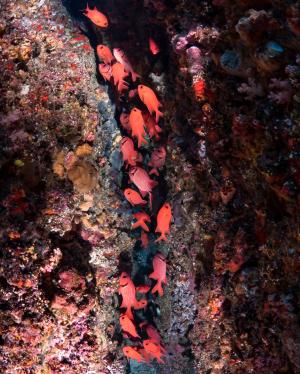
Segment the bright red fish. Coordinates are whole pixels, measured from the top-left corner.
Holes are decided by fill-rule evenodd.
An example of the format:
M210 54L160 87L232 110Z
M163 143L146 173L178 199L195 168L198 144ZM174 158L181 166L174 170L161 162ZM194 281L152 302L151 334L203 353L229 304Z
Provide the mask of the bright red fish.
M111 65L103 63L102 63L98 65L99 71L99 72L102 76L104 80L109 81L111 81L110 80L112 76L112 70Z
M138 148L139 148L144 144L148 144L148 143L145 139L146 133L144 129L144 120L141 111L135 107L131 110L129 117L129 122L132 134L133 137L137 138L138 142Z
M87 17L96 25L103 28L107 28L108 26L108 20L106 16L102 13L101 13L95 6L93 10L88 7L88 4L87 7L85 10L86 13L83 14Z
M164 362L161 357L163 356L163 354L160 345L155 342L151 339L147 339L143 341L143 346L145 350L151 357L156 358L159 363L164 363Z
M128 76L128 74L125 70L123 66L123 65L118 62L117 62L112 65L112 74L114 81L115 86L117 86L118 90L118 92L120 92L128 88L128 83L123 79Z
M144 362L144 358L142 356L138 351L137 347L128 346L124 346L123 348L123 352L125 356L129 359L132 359L137 361L138 362Z
M153 38L150 37L149 40L149 48L152 54L155 55L159 53L160 51L160 49L156 42L155 42Z
M149 232L149 229L145 222L147 222L151 223L151 219L150 219L149 215L144 212L140 212L133 214L134 218L138 221L131 225L133 229L140 227L144 230L144 231Z
M132 189L128 188L124 190L124 194L126 199L134 206L139 205L143 205L147 204L147 201L142 199L140 195L137 191L136 191Z
M141 338L140 337L137 332L136 328L132 321L128 317L126 314L122 314L120 317L120 324L123 331L128 333L132 336L137 338Z
M162 129L160 128L155 120L152 115L151 115L147 112L142 114L145 122L145 125L149 134L150 138L156 137L154 138L157 140L161 139L160 138L159 133L163 132L162 131Z
M148 336L151 340L159 345L160 345L161 351L165 353L166 351L162 345L162 341L161 337L159 333L155 328L155 327L149 324L146 324L146 331Z
M123 159L126 164L131 166L135 166L137 163L142 161L142 156L135 150L133 142L131 138L127 137L123 137L120 144L120 150L122 154Z
M125 54L120 48L114 48L113 50L113 54L116 60L123 65L126 71L131 74L132 78L132 80L134 83L139 76L138 74L134 72L133 68Z
M149 291L151 287L146 285L144 285L136 287L136 290L141 293L144 294L148 292L149 292Z
M129 175L130 179L135 185L139 190L141 194L143 197L148 193L150 194L152 190L157 184L157 182L151 179L146 171L140 167L135 166L130 169Z
M126 308L126 312L125 313L128 317L129 318L133 320L132 308L135 308L138 304L138 302L136 298L136 292L135 287L130 277L126 272L122 272L119 283L120 287L119 288L119 293L122 297L122 303L120 307L122 308Z
M158 169L159 169L163 167L165 163L166 155L166 150L164 146L161 146L157 148L152 152L150 162L149 160L148 166L152 167L153 168L149 173L149 175L154 174L159 175L157 168Z
M129 122L129 114L123 112L122 114L121 112L120 118L120 122L122 127L129 133L131 132L131 128Z
M149 278L157 281L156 285L154 287L151 292L154 293L157 291L160 296L163 296L163 292L162 283L166 284L167 283L166 278L166 261L163 255L159 253L154 256L153 261L153 267L154 271L149 275Z
M163 105L158 101L156 95L152 89L144 85L138 85L138 93L141 100L146 106L147 107L150 114L155 113L155 119L157 123L162 115L163 117L163 113L159 111L159 107Z
M97 49L96 49L98 57L106 64L111 64L114 59L114 57L112 54L111 50L107 46L100 44L101 45L97 45Z
M160 236L156 241L164 240L167 241L166 234L169 233L170 229L169 229L172 218L172 214L171 207L169 203L165 203L161 208L158 213L157 218L157 226L155 231L156 233L158 232L162 234Z

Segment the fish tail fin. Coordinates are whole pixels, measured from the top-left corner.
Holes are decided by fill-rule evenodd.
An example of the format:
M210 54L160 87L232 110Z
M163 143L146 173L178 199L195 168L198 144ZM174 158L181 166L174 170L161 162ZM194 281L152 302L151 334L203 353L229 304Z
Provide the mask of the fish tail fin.
M159 173L157 169L155 168L151 169L151 171L149 173L149 175L156 174L154 175L159 176Z
M163 116L163 113L158 110L157 110L155 114L156 118L156 121L158 124L159 118Z
M143 205L147 204L147 201L142 199L141 201L141 205Z
M155 125L155 128L158 133L161 133L162 131L161 127L160 127L157 125Z
M153 289L152 289L151 293L154 294L155 292L159 292L158 293L162 298L163 294L163 291L162 284L160 280L157 280L157 282Z
M127 307L125 314L127 315L129 319L133 320L134 319L133 314L131 308L132 307Z
M136 73L133 71L131 72L132 80L134 83L139 77L140 79L140 75Z
M161 233L160 237L154 241L157 242L158 242L162 240L167 241L168 241L167 237L166 237L165 233Z
M141 135L138 139L138 148L140 148L144 143L145 145L148 144L147 140L142 136Z
M146 191L141 191L140 189L140 193L142 197L145 197L146 196L148 192Z
M149 232L149 229L145 222L142 222L140 225L143 230L147 232Z

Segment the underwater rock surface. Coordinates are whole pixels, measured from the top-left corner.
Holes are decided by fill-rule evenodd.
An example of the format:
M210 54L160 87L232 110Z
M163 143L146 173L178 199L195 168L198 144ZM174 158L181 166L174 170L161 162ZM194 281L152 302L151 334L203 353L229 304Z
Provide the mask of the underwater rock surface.
M299 269L300 107L300 1L190 1L180 0L142 1L89 1L90 7L99 6L109 18L108 30L101 30L84 16L86 1L56 0L2 1L0 20L1 69L0 160L1 273L0 306L1 334L0 373L202 373L299 373ZM121 114L130 112L129 99L137 103L137 89L132 83L122 97L99 75L96 44L124 49L142 82L155 90L163 104L162 132L160 142L167 150L165 167L159 170L159 186L153 193L153 210L156 214L166 198L172 207L173 221L167 243L156 244L152 233L147 249L141 248L139 233L131 230L132 216L136 211L124 198L123 191L128 185L127 173L118 144L126 131L120 120ZM138 320L153 323L159 331L166 353L163 365L153 361L141 364L125 358L121 348L131 341L122 333L119 321L120 313L119 278L122 271L130 272L134 281L143 282L152 270L152 259L158 249L167 259L167 280L163 297L149 298L146 312L135 312ZM142 148L143 156L148 163L152 149ZM149 48L149 37L156 42L154 53Z

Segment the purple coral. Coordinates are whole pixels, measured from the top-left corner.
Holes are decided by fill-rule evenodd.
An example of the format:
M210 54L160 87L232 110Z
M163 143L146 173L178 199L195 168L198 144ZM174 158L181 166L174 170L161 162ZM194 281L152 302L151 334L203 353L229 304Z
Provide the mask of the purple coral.
M254 78L248 78L248 83L242 83L237 89L239 93L243 93L247 95L246 96L245 98L248 100L252 100L256 97L262 97L264 93L262 85L254 80Z
M268 98L272 101L276 102L276 103L281 105L288 104L291 100L292 94L291 90L291 86L288 80L283 80L275 78L273 78L270 83L269 86L270 90L272 90L268 96Z

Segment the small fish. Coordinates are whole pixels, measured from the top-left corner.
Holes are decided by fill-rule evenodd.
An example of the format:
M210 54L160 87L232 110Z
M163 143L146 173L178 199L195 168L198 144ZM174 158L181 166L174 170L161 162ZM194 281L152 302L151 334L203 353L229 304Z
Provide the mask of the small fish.
M126 314L122 314L119 319L121 327L123 331L128 333L132 336L136 338L140 338L140 337L137 332L136 328L132 321L128 317Z
M161 337L159 333L155 328L155 327L150 324L146 324L146 329L145 327L148 336L151 340L159 345L160 345L161 351L165 353L166 351L162 345L162 341Z
M135 166L130 169L129 174L130 179L132 182L139 190L143 198L148 192L150 194L152 190L157 184L157 182L151 179L150 178L147 172L143 169L141 167Z
M157 140L161 139L160 138L159 133L163 132L162 131L162 129L160 128L155 120L152 115L151 115L147 112L142 114L145 122L145 125L149 134L150 138L154 138L153 137Z
M157 282L151 292L154 294L157 291L160 296L163 296L163 292L162 283L166 284L167 283L166 278L166 261L163 255L159 253L154 256L153 261L153 267L154 271L149 275L149 278L152 279L157 280Z
M128 359L132 359L137 361L138 362L144 362L144 358L142 356L138 351L136 347L129 346L125 346L123 348L123 352L124 354Z
M149 40L149 48L152 54L155 55L159 53L160 51L160 49L156 42L155 42L153 38L150 37Z
M151 288L151 287L147 285L144 285L136 287L136 290L141 293L144 294L146 294Z
M144 120L141 111L135 107L131 110L129 117L129 122L132 134L133 137L137 138L138 142L138 148L139 148L144 144L148 144L148 143L145 139L146 133L144 129Z
M149 232L149 229L145 222L147 222L151 223L151 219L150 219L149 215L144 212L140 212L133 214L134 218L138 221L133 224L132 225L132 229L134 229L140 227L144 230L144 231Z
M114 81L114 85L117 86L118 90L118 92L120 92L128 88L128 83L123 79L128 76L128 74L125 70L123 66L123 65L118 62L117 62L112 65L112 74Z
M132 80L134 83L139 76L138 74L134 72L133 68L125 54L120 48L114 48L113 50L113 54L116 60L123 65L126 71L131 74L132 78Z
M148 236L147 233L142 230L141 233L141 238L140 238L142 245L143 248L146 248L148 246L149 242Z
M156 358L159 363L164 363L164 362L161 358L163 354L161 350L161 349L160 345L155 342L151 339L147 339L143 341L143 346L145 350L148 354L154 358Z
M123 159L126 164L132 166L136 166L137 162L141 162L142 160L142 156L135 150L133 142L131 138L127 137L123 137L121 140L120 146L120 150L122 154Z
M109 82L112 76L112 69L110 64L102 63L98 65L99 72L103 78L105 80Z
M108 26L108 20L106 16L102 13L101 13L95 6L93 10L88 7L88 3L84 15L90 19L95 25L103 28L107 28Z
M130 202L130 204L134 206L139 205L143 205L147 204L147 201L142 199L139 193L136 191L130 188L128 188L124 190L124 194L126 199Z
M138 85L138 93L141 100L146 106L150 114L155 113L155 118L156 122L158 122L160 117L164 115L163 114L162 112L160 112L158 108L162 105L158 100L156 96L156 95L152 89L144 85Z
M123 112L122 114L121 112L120 118L120 122L122 127L129 133L131 132L131 128L129 122L129 114Z
M111 64L114 59L114 57L112 54L111 50L107 46L100 44L101 45L97 45L96 51L99 58L101 60L106 64Z
M157 148L152 152L150 162L149 160L148 166L152 167L153 168L149 173L149 175L154 174L159 175L157 168L158 169L159 169L163 167L165 163L166 155L166 150L164 146L161 146Z
M134 318L132 312L132 308L139 306L138 302L136 298L136 292L135 287L130 277L127 272L122 272L120 277L119 284L119 293L122 297L122 303L120 307L122 308L126 308L126 312L125 313L128 317L129 318L133 320Z
M156 241L164 240L167 241L166 234L169 233L170 229L169 229L172 218L172 214L171 207L169 203L165 203L161 208L158 213L157 218L157 226L155 231L157 234L157 232L161 233L161 235Z

